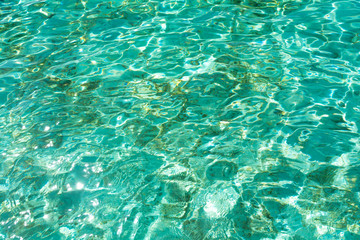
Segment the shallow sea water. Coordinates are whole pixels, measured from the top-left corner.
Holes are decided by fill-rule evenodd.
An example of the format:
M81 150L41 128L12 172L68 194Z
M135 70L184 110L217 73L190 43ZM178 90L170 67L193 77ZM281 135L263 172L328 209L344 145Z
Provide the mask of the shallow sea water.
M1 0L0 8L0 239L96 239L203 240L268 239L320 240L360 239L360 76L360 3L354 0L342 1L318 0L127 0L121 1L79 0Z

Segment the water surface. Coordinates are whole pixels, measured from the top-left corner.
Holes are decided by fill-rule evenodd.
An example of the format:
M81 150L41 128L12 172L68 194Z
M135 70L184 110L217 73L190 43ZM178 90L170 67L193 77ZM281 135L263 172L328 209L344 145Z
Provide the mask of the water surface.
M122 1L74 0L51 1L4 0L0 4L0 239L179 239L183 240L218 239L305 239L360 239L360 143L359 138L360 120L360 5L358 1L302 0L296 1L278 0L174 0L152 1L126 0Z

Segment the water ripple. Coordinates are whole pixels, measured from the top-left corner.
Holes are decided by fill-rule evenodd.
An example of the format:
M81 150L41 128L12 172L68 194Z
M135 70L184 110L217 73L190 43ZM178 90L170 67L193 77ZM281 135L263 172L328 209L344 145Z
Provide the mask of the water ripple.
M0 1L0 239L7 239L321 239L358 239L360 235L359 202L359 153L360 105L359 50L360 4L355 1L198 0L144 1L133 0L121 1L33 1Z

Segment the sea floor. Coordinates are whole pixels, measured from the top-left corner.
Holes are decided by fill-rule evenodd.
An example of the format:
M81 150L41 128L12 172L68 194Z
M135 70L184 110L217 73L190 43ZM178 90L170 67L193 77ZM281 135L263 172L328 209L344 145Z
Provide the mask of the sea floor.
M105 1L98 0L1 0L0 5L0 239L41 239L202 240L268 239L285 240L360 240L360 7L359 1L301 0L128 0Z

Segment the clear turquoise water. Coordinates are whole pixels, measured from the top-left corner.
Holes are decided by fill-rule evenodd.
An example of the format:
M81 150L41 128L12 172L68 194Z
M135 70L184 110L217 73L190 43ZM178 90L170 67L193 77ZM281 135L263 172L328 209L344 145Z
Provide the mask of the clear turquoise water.
M0 8L0 239L179 239L183 240L286 239L302 240L317 239L360 239L360 76L360 5L359 1L301 0L200 0L128 1L73 0L55 1L1 0Z

